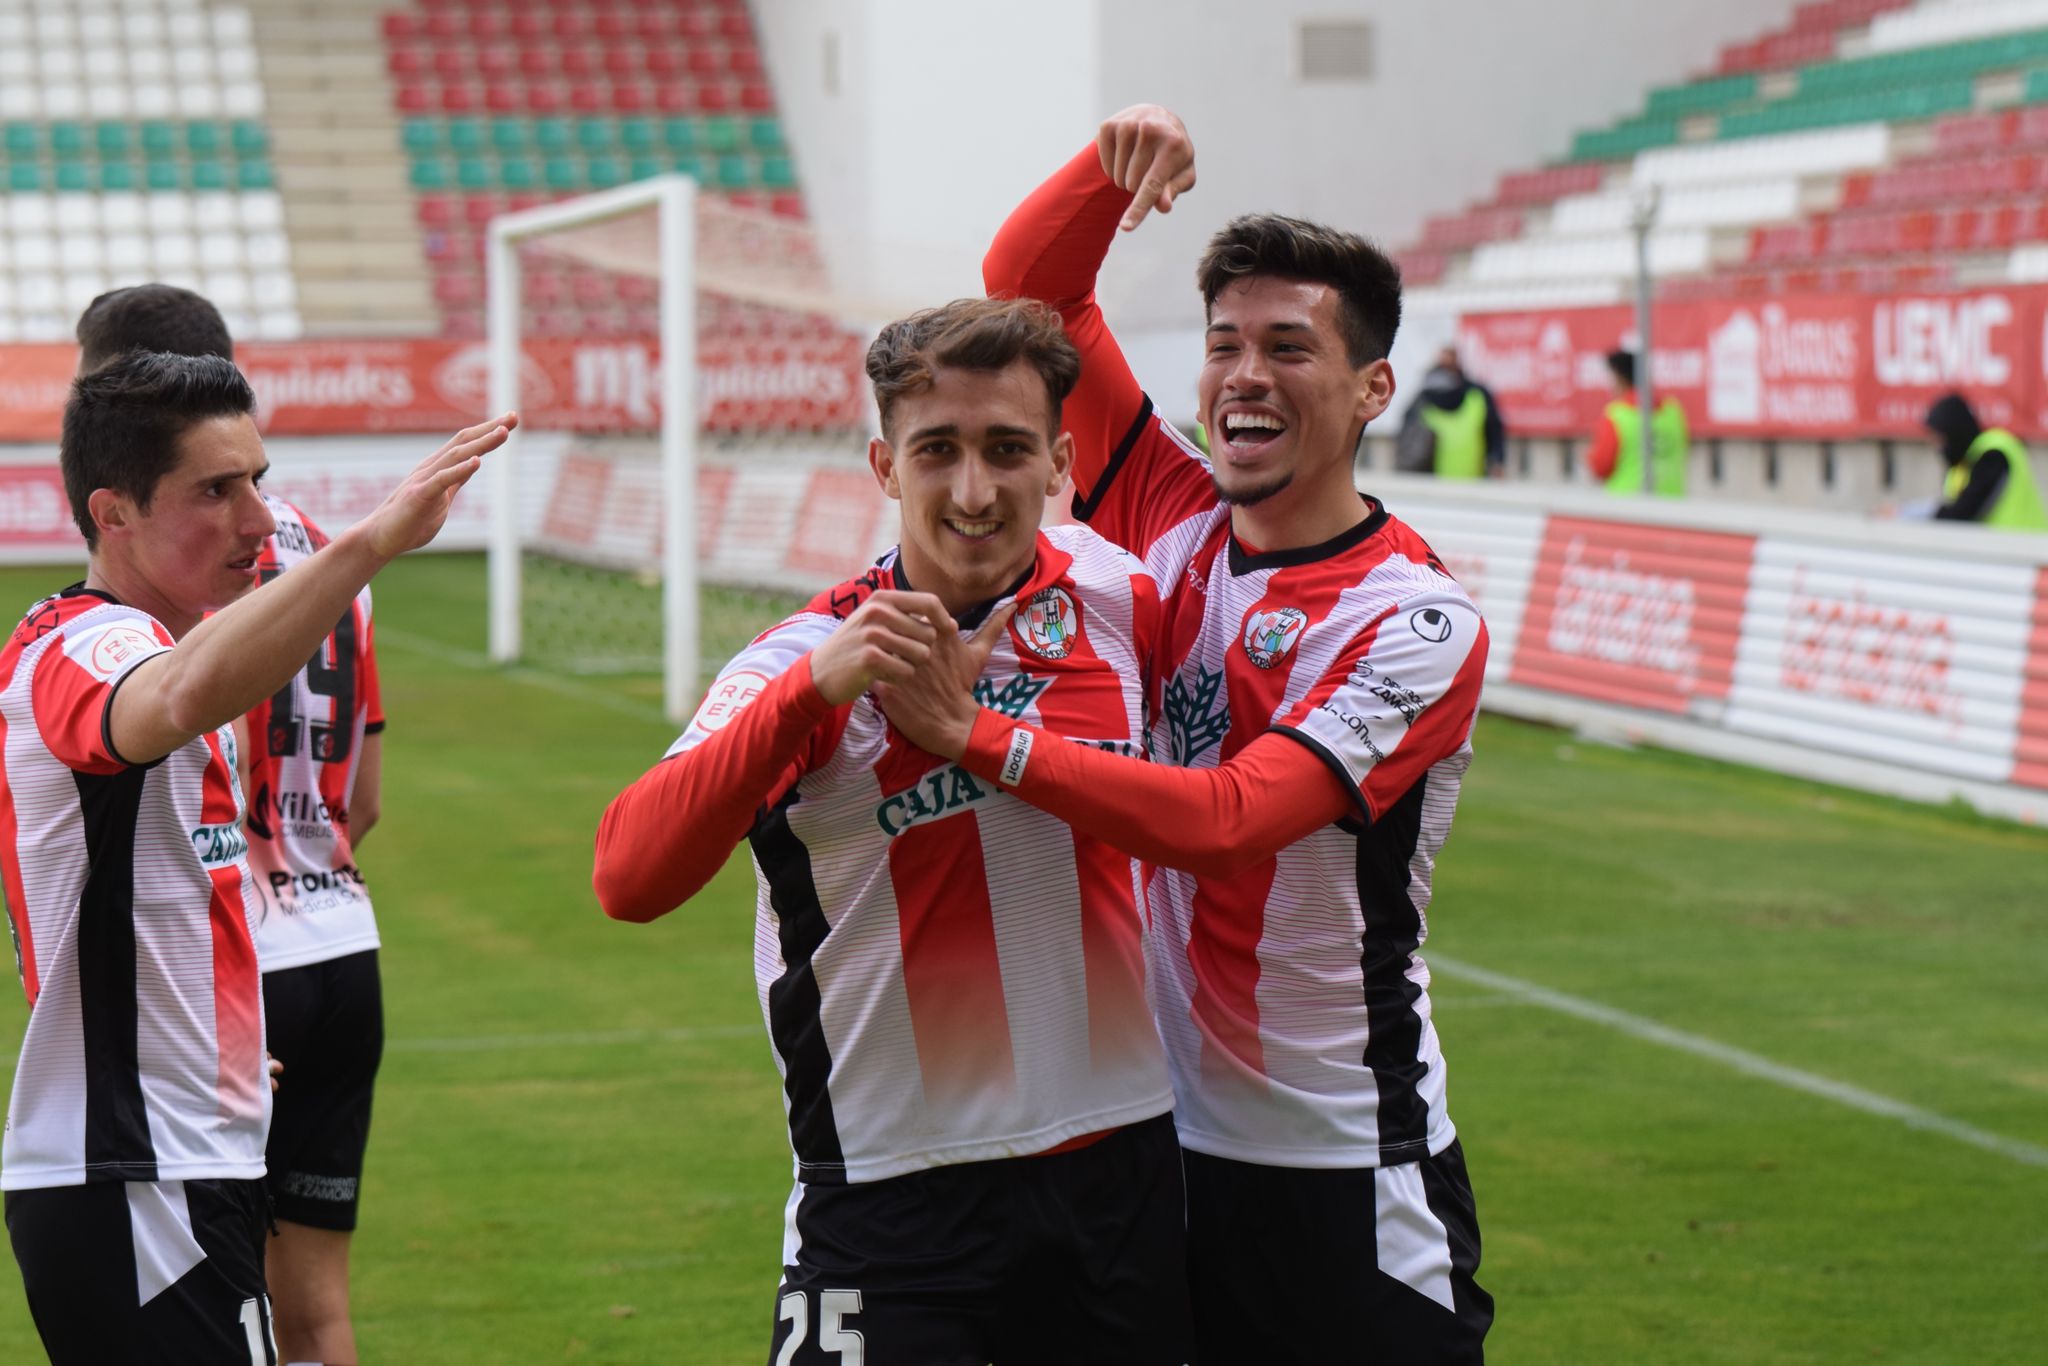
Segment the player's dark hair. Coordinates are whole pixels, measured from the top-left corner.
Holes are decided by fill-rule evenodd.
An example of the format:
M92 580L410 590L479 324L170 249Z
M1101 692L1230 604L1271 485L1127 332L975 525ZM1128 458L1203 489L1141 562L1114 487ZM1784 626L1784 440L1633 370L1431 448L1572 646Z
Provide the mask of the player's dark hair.
M90 548L98 538L89 507L90 494L101 488L116 490L146 512L160 479L177 464L177 441L192 426L208 419L253 413L255 393L231 360L212 355L192 356L132 350L98 370L83 374L74 381L64 413L60 443L60 465L73 518Z
M1633 353L1624 349L1619 349L1606 354L1605 362L1613 376L1628 387L1634 387L1636 382L1636 359Z
M1198 265L1197 277L1207 316L1220 293L1232 283L1245 277L1264 276L1328 285L1338 296L1338 325L1350 364L1357 369L1388 356L1401 319L1401 277L1398 265L1365 238L1323 225L1275 214L1253 214L1235 218L1211 238Z
M895 400L931 387L936 369L948 367L997 372L1023 359L1043 377L1049 396L1050 433L1058 430L1062 405L1077 383L1082 360L1053 309L1035 299L963 299L886 324L867 352L865 367L871 383L886 437Z
M215 356L233 360L233 342L221 313L209 300L190 290L162 283L148 283L102 293L81 313L75 332L81 348L80 373L97 371L118 357L132 351L165 352L188 356Z

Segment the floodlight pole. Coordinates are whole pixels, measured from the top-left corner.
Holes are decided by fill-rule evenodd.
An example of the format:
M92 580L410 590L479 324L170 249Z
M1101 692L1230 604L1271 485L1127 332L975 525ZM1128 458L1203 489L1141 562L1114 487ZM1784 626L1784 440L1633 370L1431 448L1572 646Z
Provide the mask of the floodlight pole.
M1632 204L1631 223L1635 238L1636 258L1636 313L1639 342L1636 367L1639 419L1638 445L1645 494L1654 494L1656 488L1654 467L1652 341L1653 290L1649 257L1649 238L1657 218L1660 202L1660 187L1652 182L1639 190Z

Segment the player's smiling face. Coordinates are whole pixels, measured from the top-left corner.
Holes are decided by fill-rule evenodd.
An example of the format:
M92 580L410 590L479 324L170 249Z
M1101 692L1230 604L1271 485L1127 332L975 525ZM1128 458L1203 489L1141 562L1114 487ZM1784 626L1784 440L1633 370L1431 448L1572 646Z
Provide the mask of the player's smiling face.
M204 419L192 425L178 439L176 463L160 477L145 511L117 493L110 493L119 524L102 523L97 554L118 596L157 615L176 634L207 612L226 606L258 583L256 560L275 524L256 487L268 464L254 422L245 414Z
M885 436L870 443L871 464L886 493L901 503L901 556L912 587L936 594L955 614L1000 595L1031 564L1045 500L1062 488L1072 461L1072 438L1056 432L1047 384L1035 367L1021 359L998 371L937 367L930 387L894 399Z
M1232 283L1218 294L1211 308L1198 394L1217 490L1227 502L1249 507L1294 489L1293 496L1321 500L1338 481L1348 490L1357 433L1364 424L1384 411L1392 396L1391 372L1384 360L1357 368L1350 362L1338 320L1339 294L1326 284L1255 275Z

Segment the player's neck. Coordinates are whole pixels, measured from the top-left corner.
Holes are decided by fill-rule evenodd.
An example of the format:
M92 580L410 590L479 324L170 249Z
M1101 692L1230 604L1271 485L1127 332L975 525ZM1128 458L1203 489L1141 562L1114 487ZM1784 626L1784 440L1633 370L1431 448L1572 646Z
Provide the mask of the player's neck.
M1035 539L1027 552L1019 561L991 580L964 585L954 580L906 539L898 550L900 577L912 591L931 592L957 621L973 615L980 609L1018 588L1028 579L1037 562L1037 544Z
M1240 544L1257 548L1262 553L1320 545L1343 534L1370 516L1372 509L1356 492L1349 468L1343 468L1334 477L1296 482L1265 500L1249 505L1231 507L1231 532Z
M84 585L86 589L108 595L125 605L147 612L168 630L174 640L182 639L200 620L200 616L181 611L154 590L145 578L131 566L114 557L95 552L91 557Z

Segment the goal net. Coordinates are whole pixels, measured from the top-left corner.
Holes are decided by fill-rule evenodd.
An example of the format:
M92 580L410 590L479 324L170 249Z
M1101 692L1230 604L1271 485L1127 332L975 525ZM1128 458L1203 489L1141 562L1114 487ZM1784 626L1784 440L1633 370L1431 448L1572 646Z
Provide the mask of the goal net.
M803 221L698 195L690 179L673 175L500 216L490 225L488 337L492 413L518 408L523 426L488 465L491 656L566 671L638 675L676 721L690 715L709 676L739 647L822 586L859 571L892 541L896 518L866 469L865 442L873 422L860 362L875 324L895 313L890 304L833 290L812 229Z

